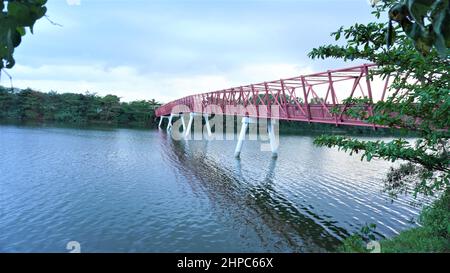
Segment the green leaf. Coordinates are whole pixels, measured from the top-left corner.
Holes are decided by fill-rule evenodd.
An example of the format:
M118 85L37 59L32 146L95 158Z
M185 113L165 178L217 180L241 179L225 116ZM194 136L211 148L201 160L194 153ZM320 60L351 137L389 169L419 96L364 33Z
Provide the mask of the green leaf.
M21 36L25 36L26 32L25 28L23 27L18 27L16 28L17 32L19 32Z
M340 39L341 33L342 32L337 32L335 36L335 39L336 41Z
M450 46L450 9L449 5L445 10L443 7L436 6L434 10L432 15L433 23L433 27L435 38L434 45L440 56L443 58L447 58L449 53L448 49Z
M11 32L11 36L13 47L18 47L16 46L20 45L21 41L21 34L16 30L12 30Z
M47 0L35 0L37 5L43 6L44 5L47 3Z
M0 62L3 67L9 68L13 67L15 62L13 56L15 47L19 46L24 35L26 35L26 27L30 28L31 33L33 33L34 22L46 15L47 9L44 5L48 2L45 0L22 0L8 1L2 0L0 3L0 57L1 57ZM5 2L7 2L6 11L5 8Z
M389 20L388 26L386 34L386 38L387 44L388 49L389 49L395 40L395 31L393 30L392 21L393 20Z
M407 6L410 14L414 20L416 22L423 27L424 26L424 22L423 20L427 13L435 2L437 2L434 0L407 0Z
M8 16L14 17L17 21L19 25L25 24L30 21L29 16L30 18L30 10L28 6L22 3L15 1L13 2L8 2Z

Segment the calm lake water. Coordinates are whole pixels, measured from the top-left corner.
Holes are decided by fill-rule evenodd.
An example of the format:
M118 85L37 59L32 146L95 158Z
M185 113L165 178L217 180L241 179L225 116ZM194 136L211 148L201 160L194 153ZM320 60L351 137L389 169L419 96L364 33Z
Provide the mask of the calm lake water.
M82 252L312 252L333 251L342 239L361 228L365 223L376 223L379 236L392 236L401 231L412 227L420 209L412 205L410 198L402 197L392 204L387 195L382 193L383 179L390 164L382 161L365 162L334 149L318 148L313 145L314 136L280 136L280 157L276 160L272 160L270 152L260 152L260 142L246 140L240 161L233 157L235 141L175 141L163 131L118 130L87 130L59 128L0 126L0 252L67 252L66 246L69 241L80 242Z

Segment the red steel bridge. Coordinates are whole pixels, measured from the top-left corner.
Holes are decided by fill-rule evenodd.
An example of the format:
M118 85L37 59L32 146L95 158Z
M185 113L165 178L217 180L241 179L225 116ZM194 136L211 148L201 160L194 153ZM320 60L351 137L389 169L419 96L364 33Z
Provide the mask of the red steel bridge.
M389 77L383 80L379 79L375 82L369 71L377 67L372 64L365 64L357 66L283 79L236 87L210 92L192 95L181 98L163 105L156 110L156 116L162 118L169 118L168 130L172 125L172 117L191 112L191 118L186 134L189 133L192 122L192 116L196 114L207 116L213 114L233 115L242 116L247 121L253 118L265 118L275 120L284 120L314 123L323 123L341 125L381 127L374 124L370 124L362 120L346 114L347 110L353 106L350 102L344 104L343 100L349 98L364 97L368 99L366 104L362 106L369 116L373 114L372 108L374 102L384 100L388 89ZM187 130L183 117L183 130Z
M384 100L386 93L389 79L385 79L381 87L377 91L378 96L374 96L375 92L368 72L376 66L368 64L359 66L333 70L307 75L243 86L188 96L163 105L156 110L156 117L167 116L174 114L180 114L176 106L185 106L192 112L203 114L217 113L217 106L224 115L234 115L261 118L268 118L315 123L324 123L340 125L367 126L377 126L354 118L345 114L346 110L353 105L341 103L343 99L355 97L366 97L371 101ZM239 105L246 107L253 106L258 109L262 106L267 107L269 111L255 113L233 112L235 108L229 106L237 106ZM279 113L272 115L270 110L274 105L279 107ZM371 102L365 106L370 116L372 107ZM331 109L339 109L339 112ZM318 96L320 92L323 96Z

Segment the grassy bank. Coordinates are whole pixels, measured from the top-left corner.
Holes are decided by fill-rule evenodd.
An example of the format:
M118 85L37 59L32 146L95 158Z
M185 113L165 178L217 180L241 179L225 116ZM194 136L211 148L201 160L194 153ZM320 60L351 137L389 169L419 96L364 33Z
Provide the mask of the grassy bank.
M430 206L423 209L419 218L420 227L415 228L401 232L399 235L389 239L380 240L381 250L382 253L450 253L450 191L448 190L440 199L436 201ZM341 252L354 253L369 252L366 248L367 239L362 235L352 235L346 239L338 250Z

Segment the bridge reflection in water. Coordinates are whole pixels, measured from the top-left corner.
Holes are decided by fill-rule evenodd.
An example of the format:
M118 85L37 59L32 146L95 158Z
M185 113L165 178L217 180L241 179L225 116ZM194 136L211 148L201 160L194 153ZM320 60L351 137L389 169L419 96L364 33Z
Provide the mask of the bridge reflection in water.
M216 209L220 211L219 215L224 213L233 217L226 217L233 220L232 226L243 236L257 236L262 243L270 245L269 249L278 249L280 251L317 252L329 250L337 246L340 238L350 235L346 230L336 225L331 221L326 221L322 224L316 223L311 216L320 219L311 209L306 206L301 207L301 210L287 198L273 187L273 181L276 171L277 159L268 160L267 165L263 167L264 178L258 183L248 181L242 173L241 160L236 158L234 168L221 167L218 163L206 156L208 145L208 141L173 141L167 134L162 134L166 138L164 144L168 146L162 149L168 153L163 156L167 161L176 162L173 166L180 172L186 182L190 184L194 192L205 192ZM241 230L243 227L248 230ZM193 175L194 179L190 179Z
M418 208L411 207L409 197L401 198L391 205L387 194L381 193L383 175L391 164L381 161L375 161L368 164L338 151L313 147L312 137L282 137L289 144L297 143L296 148L289 153L301 154L298 160L269 159L259 151L257 143L249 141L245 158L241 160L230 157L226 147L234 143L229 141L174 141L168 134L161 132L163 157L172 167L171 172L179 172L180 183L188 183L194 193L207 195L215 214L224 217L236 232L241 234L242 240L254 245L258 241L269 249L279 251L315 252L332 250L339 245L340 240L357 231L366 223L377 223L376 235L380 238L393 235L404 228L414 226L410 219L417 216ZM367 172L356 177L359 170L367 167Z

